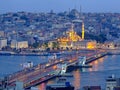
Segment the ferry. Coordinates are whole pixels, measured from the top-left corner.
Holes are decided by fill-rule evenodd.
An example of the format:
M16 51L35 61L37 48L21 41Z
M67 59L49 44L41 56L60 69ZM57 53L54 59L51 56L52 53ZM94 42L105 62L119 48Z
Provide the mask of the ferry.
M73 85L70 84L70 82L67 82L65 77L62 77L58 79L57 83L52 84L48 84L46 87L46 90L74 90L75 89Z

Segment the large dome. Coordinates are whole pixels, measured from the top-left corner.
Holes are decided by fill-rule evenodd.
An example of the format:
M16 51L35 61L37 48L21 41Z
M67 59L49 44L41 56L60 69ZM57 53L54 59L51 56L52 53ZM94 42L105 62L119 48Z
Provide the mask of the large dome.
M67 33L66 31L66 36L59 38L58 41L63 42L69 42L73 41L73 42L77 41L81 41L83 39L78 35L77 35L73 28L73 26Z

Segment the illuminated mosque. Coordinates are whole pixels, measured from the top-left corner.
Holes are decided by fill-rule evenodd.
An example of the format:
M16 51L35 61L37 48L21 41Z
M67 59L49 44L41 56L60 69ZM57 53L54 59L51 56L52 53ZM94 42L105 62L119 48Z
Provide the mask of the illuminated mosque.
M73 23L70 30L66 32L66 36L58 38L57 40L59 44L59 47L64 49L68 48L69 50L69 48L76 49L95 49L96 47L96 41L90 40L84 40L85 34L84 36L85 31L84 28L84 24L82 21L82 33L81 37L78 35L77 34L74 30Z

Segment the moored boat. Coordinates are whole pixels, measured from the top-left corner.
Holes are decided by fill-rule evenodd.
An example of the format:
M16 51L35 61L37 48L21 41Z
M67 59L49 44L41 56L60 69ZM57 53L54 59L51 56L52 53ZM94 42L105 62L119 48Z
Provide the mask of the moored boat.
M63 77L59 78L59 79L56 83L52 84L48 84L46 87L46 90L74 90L74 86L69 82L66 81L67 78Z

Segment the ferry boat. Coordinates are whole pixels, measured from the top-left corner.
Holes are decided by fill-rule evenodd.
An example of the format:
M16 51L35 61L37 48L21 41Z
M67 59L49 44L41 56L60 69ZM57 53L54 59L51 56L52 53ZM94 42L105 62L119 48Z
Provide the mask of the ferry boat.
M58 81L56 81L58 82L53 84L49 84L46 86L46 90L74 90L74 86L69 83L71 82L67 82L65 77L60 77Z

